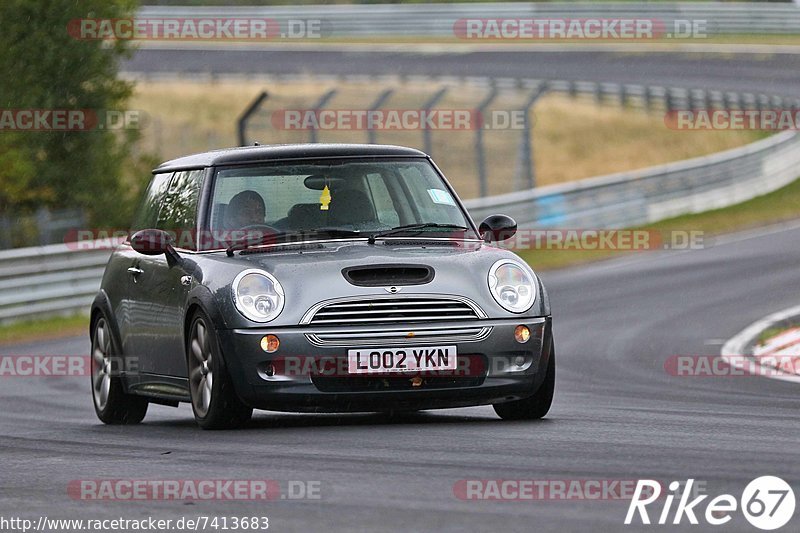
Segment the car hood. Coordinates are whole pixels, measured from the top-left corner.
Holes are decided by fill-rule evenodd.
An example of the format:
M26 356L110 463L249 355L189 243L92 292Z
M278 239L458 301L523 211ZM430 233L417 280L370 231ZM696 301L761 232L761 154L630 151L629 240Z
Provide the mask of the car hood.
M230 283L239 272L248 269L260 269L273 274L285 290L286 302L282 314L268 325L275 327L299 324L304 314L313 306L322 301L347 297L380 296L385 297L396 292L398 297L417 295L454 295L468 298L478 305L489 318L506 318L516 316L498 305L488 289L487 280L489 269L498 259L515 259L525 264L512 252L477 242L447 241L396 241L388 240L370 244L364 241L339 241L271 247L238 253L233 257L215 256L215 266L208 265L203 271L206 285L222 299L227 301L218 303L232 311L228 316L240 317L238 312L232 307ZM433 278L425 284L412 285L390 284L368 287L353 285L343 274L343 269L379 265L425 266L433 270ZM539 293L533 307L524 316L544 316L549 314L549 306L544 288L539 284ZM256 324L243 319L233 321L230 327L251 327Z

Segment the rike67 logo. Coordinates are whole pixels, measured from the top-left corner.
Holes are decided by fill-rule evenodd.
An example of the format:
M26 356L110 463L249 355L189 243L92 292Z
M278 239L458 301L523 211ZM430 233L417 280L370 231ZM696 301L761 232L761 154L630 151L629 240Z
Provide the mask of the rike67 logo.
M638 480L624 523L628 525L635 523L637 515L641 524L652 524L648 509L657 513L653 518L656 524L681 524L684 519L693 525L698 525L703 518L706 524L716 526L728 523L739 509L750 524L761 530L775 530L787 524L794 514L796 503L795 495L790 485L782 479L774 476L762 476L751 481L745 488L739 500L729 494L724 494L714 497L705 504L704 513L701 505L709 496L705 494L698 495L693 491L694 479L688 479L682 491L680 482L676 481L671 482L668 487L669 491L663 498L663 506L658 514L659 504L653 504L662 498L662 485L656 480ZM677 498L678 502L673 511L673 503Z

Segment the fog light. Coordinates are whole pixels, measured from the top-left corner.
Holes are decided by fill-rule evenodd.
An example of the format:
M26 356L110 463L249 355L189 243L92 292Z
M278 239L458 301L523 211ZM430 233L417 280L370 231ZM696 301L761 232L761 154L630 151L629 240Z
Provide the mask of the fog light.
M263 351L267 353L273 353L279 349L280 342L277 336L271 334L263 337L260 342L260 345Z
M517 342L522 343L526 343L530 338L530 331L528 327L524 325L520 325L515 328L514 335Z

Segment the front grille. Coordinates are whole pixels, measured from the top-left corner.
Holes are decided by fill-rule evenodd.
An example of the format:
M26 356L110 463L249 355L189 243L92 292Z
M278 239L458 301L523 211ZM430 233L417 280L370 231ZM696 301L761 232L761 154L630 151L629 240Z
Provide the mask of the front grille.
M321 303L309 310L303 318L301 324L319 325L368 324L416 322L430 322L460 320L475 320L486 317L485 313L475 304L465 298L449 296L429 295L390 297L374 296L356 299L341 299Z

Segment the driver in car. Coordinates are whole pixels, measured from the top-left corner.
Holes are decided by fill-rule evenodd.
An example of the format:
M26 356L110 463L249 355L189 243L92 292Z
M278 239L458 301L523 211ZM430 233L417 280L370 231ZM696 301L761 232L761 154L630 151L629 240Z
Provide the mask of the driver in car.
M254 225L259 225L263 226L265 223L265 203L260 194L252 190L245 190L236 194L230 201L225 211L226 225L229 229L239 229Z

